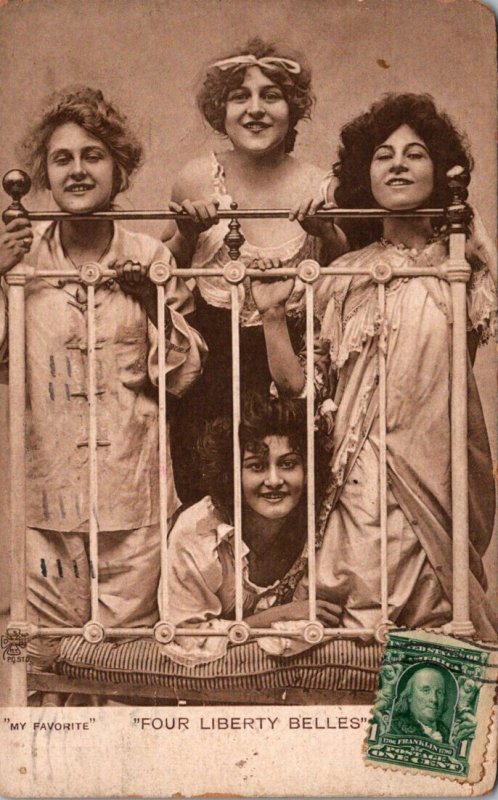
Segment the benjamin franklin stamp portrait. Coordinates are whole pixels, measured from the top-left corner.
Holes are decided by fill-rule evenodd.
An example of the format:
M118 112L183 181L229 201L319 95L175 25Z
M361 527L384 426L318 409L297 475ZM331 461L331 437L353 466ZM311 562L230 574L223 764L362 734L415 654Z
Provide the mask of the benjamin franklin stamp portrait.
M474 782L479 778L491 724L492 706L496 685L498 654L496 649L432 633L399 631L390 635L380 674L380 687L377 694L367 746L367 762L386 766L435 772L450 778Z

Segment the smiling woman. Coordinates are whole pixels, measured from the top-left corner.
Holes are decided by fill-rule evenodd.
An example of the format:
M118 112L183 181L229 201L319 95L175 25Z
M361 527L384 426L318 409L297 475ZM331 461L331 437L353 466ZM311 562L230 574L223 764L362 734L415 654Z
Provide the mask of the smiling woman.
M370 268L374 264L389 270L416 267L444 268L448 258L448 241L444 230L435 228L430 218L388 217L374 224L358 219L347 229L352 242L368 245L333 262L346 274L327 276L316 290L316 308L322 324L315 346L319 404L324 401L331 421L326 435L331 453L329 485L318 519L317 589L320 596L343 605L342 626L374 628L381 615L381 432L379 374L379 351L385 353L387 482L386 499L388 619L398 625L438 627L450 621L452 612L452 552L450 418L452 299L447 281L435 276L397 277L386 285L383 306ZM334 199L346 207L381 206L391 211L449 205L446 171L452 167L470 168L472 162L461 134L427 95L389 95L344 128L336 171L339 180ZM490 449L475 380L470 368L468 380L469 435L470 588L472 620L479 635L495 639L494 614L485 595L486 581L482 561L493 531L494 491ZM473 268L467 287L467 320L469 360L474 357L478 341L486 341L495 328L496 300L491 274L493 247L483 246L468 255ZM271 310L271 295L281 291L278 284L267 286L264 296L258 281L253 293L262 314L274 379L284 389L305 384L305 377L298 359L275 348L275 332L285 320L282 296Z
M304 218L303 197L316 195L324 174L320 169L293 156L298 123L310 118L313 99L310 70L302 57L255 38L244 47L209 66L197 101L204 117L216 132L230 140L231 148L190 162L181 170L173 189L171 209L187 211L189 218L167 232L168 243L179 265L198 269L223 268L231 260L224 239L228 231L228 221L218 221L218 209L229 209L233 200L242 208L294 208L289 219L244 219L243 230L246 240L241 250L241 262L249 267L296 266L304 259L311 258L327 263L344 249L344 236L331 224L316 225L312 235L299 224ZM181 498L188 501L200 498L200 475L191 455L204 420L213 419L221 413L230 414L232 402L230 288L222 277L201 276L196 279L196 326L206 339L210 353L202 378L179 410L177 429L182 431L181 439L174 440L174 463ZM261 320L250 290L249 280L239 286L240 316L240 363L242 391L268 392L271 381ZM299 342L304 324L304 284L298 281L286 305L292 342Z
M64 90L49 97L43 106L40 115L22 144L25 159L30 167L30 173L35 186L40 189L51 189L48 173L47 143L59 126L59 120L64 120L61 125L76 125L93 139L89 147L96 146L98 150L110 154L112 159L113 173L111 199L128 188L131 176L142 164L142 146L127 124L126 118L112 105L106 102L101 92L87 87L76 87L72 89ZM70 150L66 155L71 156Z
M57 128L50 138L47 156L47 178L54 200L61 210L71 213L89 213L96 210L107 209L112 199L114 186L114 161L108 148L98 139L73 122L68 122Z
M27 242L22 251L0 260L0 274L6 274L22 257L35 274L27 283L25 295L27 408L26 412L27 480L26 505L29 621L44 627L81 627L90 617L89 527L91 515L98 520L99 619L105 627L152 625L158 620L157 595L160 556L158 437L158 408L152 387L159 382L156 289L140 267L159 260L173 263L166 246L146 235L131 233L106 218L92 221L67 218L37 227L33 235L28 220L15 220ZM36 187L49 189L60 211L85 214L109 209L116 194L128 186L129 177L140 164L142 150L123 117L98 91L84 86L59 92L50 98L24 144ZM165 285L166 334L170 344L166 358L167 390L176 395L183 393L200 371L205 348L201 337L187 324L183 315L193 310L192 296L180 278L172 277ZM88 479L89 443L89 299L86 285L77 275L87 262L99 262L103 270L115 268L118 278L96 284L94 305L96 394L98 425L96 461L99 483L97 504L91 509ZM31 670L51 669L61 640L44 637L30 641ZM170 467L166 479L170 514L179 506ZM7 332L4 292L0 296L1 331ZM77 273L73 278L42 277L46 271Z
M261 71L260 67L253 66L246 69L243 83L239 88L233 89L228 93L226 105L225 132L234 147L242 151L246 150L255 155L259 153L269 156L273 149L286 145L286 140L289 129L289 107L282 89Z
M244 403L239 433L242 462L243 609L245 622L252 627L284 627L287 621L308 620L308 602L295 592L307 571L305 484L306 424L304 410L299 401L286 401L251 395ZM187 665L207 663L223 656L229 643L225 634L235 618L235 563L233 513L232 425L230 419L225 417L209 422L198 448L207 496L181 513L170 534L168 560L169 620L177 627L195 626L199 630L220 632L220 636L179 637L171 644L162 646L163 652L174 660ZM306 644L267 638L258 640L259 646L274 653L287 654L306 648ZM335 626L339 610L333 603L318 600L317 617L327 625Z
M256 452L248 451L242 462L242 486L249 517L279 520L285 517L297 504L302 494L304 483L304 468L302 454L293 449L285 437L267 436Z
M432 193L434 182L434 166L426 145L408 125L404 124L395 131L381 144L375 148L370 169L370 178L373 197L380 206L394 210L404 210L420 207Z

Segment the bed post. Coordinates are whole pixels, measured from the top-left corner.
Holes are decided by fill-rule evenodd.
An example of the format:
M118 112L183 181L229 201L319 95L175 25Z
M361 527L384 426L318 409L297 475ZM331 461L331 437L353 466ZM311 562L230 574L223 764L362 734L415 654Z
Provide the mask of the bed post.
M89 506L88 510L89 530L90 589L91 611L91 619L83 626L83 636L89 643L98 643L104 639L104 627L99 623L98 602L99 597L98 588L98 536L99 532L98 509L98 466L97 449L98 445L97 422L98 413L97 404L97 367L96 362L97 336L95 307L95 289L101 278L101 268L98 262L89 262L81 267L81 281L86 285L88 302L87 307L87 314L88 402L88 454L89 476Z
M7 633L9 637L19 639L17 643L21 648L27 644L28 631L26 587L26 520L25 497L25 314L24 299L25 277L21 267L8 274L9 322L9 393L10 441L10 508L11 530L11 607ZM11 706L22 706L27 704L27 685L26 662L15 663L11 676Z
M229 231L224 239L231 259L223 269L224 277L230 287L231 299L232 374L233 451L234 467L234 544L235 566L235 622L229 627L228 638L233 644L241 644L248 640L250 633L249 626L243 620L243 585L242 562L242 502L240 446L239 442L240 408L240 343L239 338L240 308L238 284L242 284L246 273L245 266L239 261L241 248L245 241L238 218L232 218L229 223ZM237 202L232 202L230 207L233 212L239 208Z
M169 621L168 552L167 543L168 532L167 473L167 460L166 453L168 432L167 427L166 363L165 304L165 285L171 274L170 265L162 261L156 261L151 266L149 272L149 278L156 286L156 296L158 320L158 370L159 422L159 494L161 557L160 612L160 620L154 625L154 639L161 644L168 644L174 639L175 628Z
M451 289L453 320L451 397L451 461L453 557L453 616L451 624L451 632L456 635L469 636L476 632L470 618L469 587L469 522L468 499L468 466L467 373L467 327L466 286L472 271L465 257L466 227L469 220L469 208L466 203L469 176L462 167L456 166L448 172L448 184L452 192L452 199L447 211L447 223L450 236L449 245L449 260L447 276Z
M306 416L307 438L307 529L309 608L309 620L303 631L304 640L309 644L316 644L322 641L324 636L324 627L322 622L317 618L316 565L316 526L315 503L315 463L314 430L315 409L314 364L314 285L320 278L320 267L317 261L308 259L301 262L298 268L298 275L306 287Z
M9 310L9 383L10 487L11 554L11 599L10 618L7 628L7 637L24 656L29 634L27 615L26 580L26 521L25 498L25 317L24 294L26 279L24 268L20 265L7 274ZM1 216L5 224L16 218L27 216L27 212L19 201L30 190L31 182L27 174L18 170L12 170L3 177L3 188L13 200ZM15 706L27 706L27 661L23 660L14 664L11 674L11 684L10 705Z

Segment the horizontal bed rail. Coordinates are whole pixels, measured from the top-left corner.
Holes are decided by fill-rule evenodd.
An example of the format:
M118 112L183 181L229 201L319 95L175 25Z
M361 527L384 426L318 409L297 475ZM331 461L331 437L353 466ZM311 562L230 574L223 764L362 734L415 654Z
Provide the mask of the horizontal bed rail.
M223 268L179 269L160 261L150 265L149 274L157 289L159 342L160 476L166 473L166 420L164 300L165 286L170 277L220 276L231 287L232 327L234 497L235 501L235 619L226 631L175 627L168 621L167 550L167 518L165 478L161 480L160 514L162 583L162 617L154 627L106 628L98 620L98 514L89 512L90 555L93 568L91 578L91 619L82 627L40 627L27 622L26 585L24 411L26 403L24 350L25 344L25 286L37 278L82 282L88 289L88 316L89 508L97 510L98 480L97 441L95 291L101 282L115 278L117 273L93 262L83 265L80 271L34 268L21 264L6 275L9 293L10 388L11 426L11 525L13 550L11 619L8 632L30 637L83 635L87 642L97 643L106 638L150 637L165 645L177 637L227 637L231 643L240 644L254 637L283 637L315 644L329 638L372 637L384 642L389 629L387 576L386 352L379 346L380 406L381 588L378 624L372 628L326 627L316 619L315 516L313 478L308 482L308 554L310 607L308 623L284 629L249 628L243 619L242 550L239 424L240 416L239 331L240 312L237 285L249 278L297 276L306 284L307 374L313 374L314 284L324 275L370 275L378 287L379 309L384 309L386 284L396 277L413 278L426 275L450 282L455 323L453 329L451 411L453 534L453 633L472 635L469 611L467 468L466 284L471 270L465 260L465 230L469 215L464 182L461 175L452 177L453 202L448 209L425 209L395 213L379 209L334 209L317 212L323 218L445 217L449 237L450 257L443 267L392 268L380 263L368 268L320 267L317 262L307 259L297 267L285 267L264 271L246 267L238 260L244 240L238 219L288 217L288 210L262 209L219 211L219 217L231 220L225 241L232 259ZM2 216L5 222L25 215L32 220L93 219L180 219L185 215L163 210L99 212L91 215L74 216L60 212L28 212L19 201L29 188L25 173L13 171L4 177L4 187L14 200ZM313 477L314 456L313 443L314 411L313 381L307 380L306 397L308 437L308 474ZM14 671L14 705L26 702L26 673L22 666Z

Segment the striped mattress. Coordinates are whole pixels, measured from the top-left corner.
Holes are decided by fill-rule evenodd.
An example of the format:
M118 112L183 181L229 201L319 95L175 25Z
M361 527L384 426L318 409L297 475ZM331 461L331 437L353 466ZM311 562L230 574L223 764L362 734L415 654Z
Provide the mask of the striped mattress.
M148 639L139 639L118 643L114 642L88 643L81 637L68 637L63 640L55 670L60 675L71 678L138 686L167 687L172 689L201 691L220 690L309 689L351 692L375 692L383 646L377 643L363 643L350 640L331 640L301 654L287 658L271 656L259 648L256 641L230 647L223 658L209 664L187 667L175 663L162 654L155 641Z

